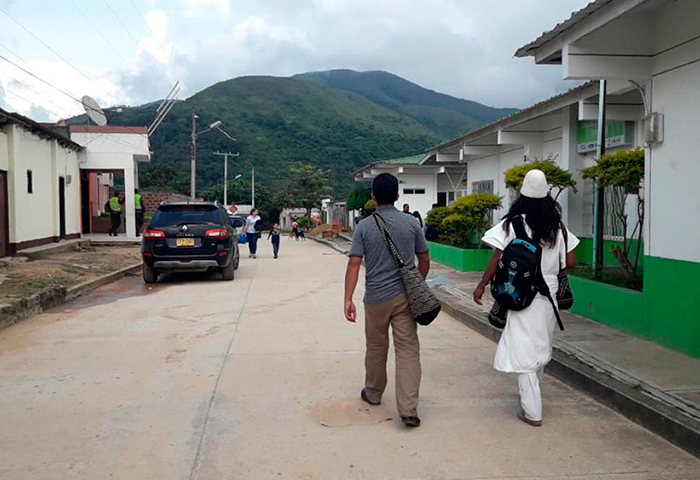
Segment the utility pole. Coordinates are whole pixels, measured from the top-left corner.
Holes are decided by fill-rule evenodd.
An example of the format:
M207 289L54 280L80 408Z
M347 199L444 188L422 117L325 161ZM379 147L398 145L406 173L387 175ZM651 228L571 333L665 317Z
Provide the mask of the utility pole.
M252 171L252 208L255 209L255 169L253 166Z
M596 184L594 210L594 230L593 243L594 247L593 266L593 271L596 276L602 271L604 260L604 236L605 214L605 190L603 186ZM605 154L606 146L606 105L607 85L605 80L600 80L598 126L597 161Z
M228 169L227 167L228 163L228 156L239 157L240 153L234 154L230 152L214 152L214 156L215 155L224 157L224 206L228 206L227 186L228 180Z
M191 141L191 176L190 195L192 201L196 198L196 139L197 141L196 125L197 115L193 109L191 119L192 126Z

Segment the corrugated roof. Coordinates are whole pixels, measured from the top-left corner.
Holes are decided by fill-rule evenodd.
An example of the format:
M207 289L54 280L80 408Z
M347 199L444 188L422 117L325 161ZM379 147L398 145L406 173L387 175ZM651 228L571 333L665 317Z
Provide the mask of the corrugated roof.
M401 164L405 165L414 164L419 164L424 156L423 154L418 154L420 155L416 155L410 156L397 158L375 162L377 164Z
M526 108L507 116L466 133L460 136L429 148L426 152L446 147L458 142L462 141L468 137L478 137L497 126L507 124L519 119L526 117L534 111L543 107L570 96L574 96L588 89L594 90L598 83L595 81L589 81L572 89ZM593 90L591 93L595 93Z
M420 163L425 156L422 154L410 156L388 159L384 160L376 161L361 168L355 171L353 175L356 175L365 170L373 168L379 165L395 165L399 166L404 165L420 165Z
M520 48L516 51L515 56L520 58L533 55L535 50L539 48L544 44L559 35L565 32L576 24L582 21L602 8L611 3L618 0L595 0L590 3L584 8L573 13L570 18L558 24L552 29L545 32L532 42Z
M6 110L0 108L0 126L9 123L20 125L42 138L49 138L57 140L59 144L77 151L81 150L83 147L64 135L42 124L20 114L6 111Z

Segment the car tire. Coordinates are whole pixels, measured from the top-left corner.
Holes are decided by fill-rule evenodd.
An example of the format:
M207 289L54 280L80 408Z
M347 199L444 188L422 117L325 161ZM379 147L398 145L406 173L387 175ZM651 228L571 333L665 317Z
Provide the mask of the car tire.
M234 270L237 270L239 268L240 262L240 255L236 255L236 256L233 262L234 268Z
M149 284L156 283L159 275L158 271L151 267L143 263L142 273L143 271L143 278L144 282Z
M234 262L233 259L226 267L221 268L222 279L226 281L229 281L234 280L235 273Z

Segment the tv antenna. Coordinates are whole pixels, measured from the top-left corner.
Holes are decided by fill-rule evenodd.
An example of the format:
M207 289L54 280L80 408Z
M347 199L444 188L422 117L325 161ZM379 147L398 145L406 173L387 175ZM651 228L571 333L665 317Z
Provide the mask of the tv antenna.
M96 125L101 126L105 126L107 123L107 119L104 113L97 102L91 97L87 95L82 97L81 102L89 119L93 121Z
M179 80L173 87L157 108L155 117L148 129L148 136L152 135L156 130L168 114L176 102L178 101L177 96L181 88Z

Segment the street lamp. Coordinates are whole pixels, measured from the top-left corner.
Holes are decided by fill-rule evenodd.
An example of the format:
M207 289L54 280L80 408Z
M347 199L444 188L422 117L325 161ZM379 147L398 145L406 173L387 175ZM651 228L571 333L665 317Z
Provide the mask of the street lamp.
M190 196L193 201L196 196L196 144L198 136L212 130L217 130L222 133L231 140L236 141L232 137L221 128L222 124L222 121L218 120L210 124L208 128L199 132L196 131L196 124L198 117L193 110L192 115L191 151L191 177Z

